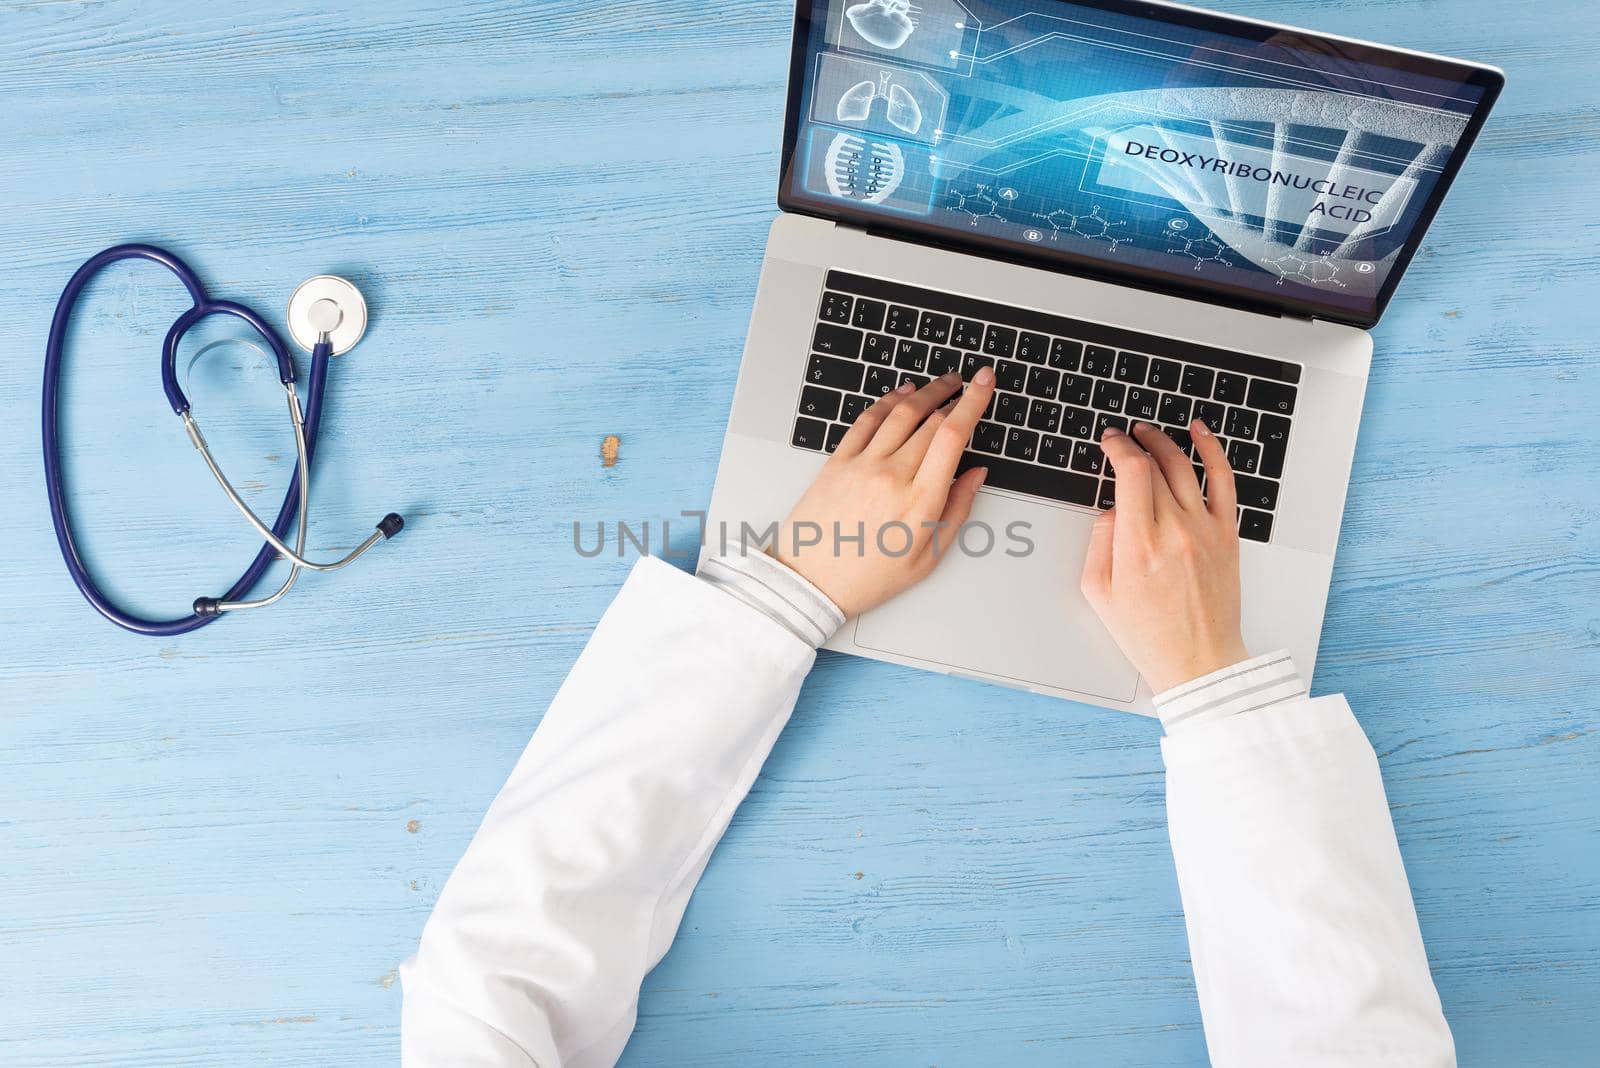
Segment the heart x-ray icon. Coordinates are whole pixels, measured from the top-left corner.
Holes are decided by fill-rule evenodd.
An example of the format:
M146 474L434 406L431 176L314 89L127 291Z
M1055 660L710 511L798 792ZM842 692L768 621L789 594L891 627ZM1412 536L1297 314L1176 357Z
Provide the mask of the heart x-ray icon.
M909 0L869 0L847 8L845 15L851 25L862 38L874 46L888 50L900 49L916 28L908 14L910 5Z
M862 80L850 88L840 97L835 113L841 121L862 122L869 118L874 100L880 97L885 98L888 121L908 135L915 135L920 128L923 118L921 109L913 95L900 84L890 84L891 72L885 71L880 73L878 84L868 80Z

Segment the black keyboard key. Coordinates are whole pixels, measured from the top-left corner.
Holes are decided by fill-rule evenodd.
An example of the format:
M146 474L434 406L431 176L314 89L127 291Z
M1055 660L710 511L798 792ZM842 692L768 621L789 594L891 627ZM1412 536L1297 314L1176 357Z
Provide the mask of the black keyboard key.
M807 384L823 386L853 392L861 390L864 367L858 362L817 355L812 355L809 362L805 380Z
M881 301L860 298L856 300L852 318L852 325L868 331L880 331L883 327L887 305Z
M1215 372L1208 368L1193 366L1184 367L1182 375L1180 390L1185 394L1192 397L1205 398L1210 397L1214 384Z
M919 340L935 344L944 344L949 340L952 317L932 312L924 311L921 316L917 336Z
M1260 464L1260 473L1271 478L1281 478L1283 471L1290 426L1290 419L1270 414L1263 414L1260 418L1256 437L1262 443L1263 453Z
M1144 385L1150 359L1141 354L1130 352L1121 352L1117 359L1114 375L1117 381L1132 385Z
M1270 511L1276 508L1278 499L1279 483L1246 474L1235 473L1235 480L1238 503L1242 506Z
M930 351L926 367L927 373L935 377L960 370L962 354L959 350L950 348L935 346Z
M1249 474L1258 474L1261 447L1253 442L1236 440L1229 447L1227 455L1230 464L1236 473Z
M996 423L984 421L978 424L974 432L972 440L972 448L988 453L997 454L1003 452L1006 436L1006 428Z
M1184 426L1166 426L1161 429L1187 456L1193 457L1193 440L1191 434Z
M1054 434L1060 432L1062 409L1061 405L1047 401L1035 399L1031 403L1029 411L1028 426L1036 430Z
M1068 406L1064 411L1062 426L1064 433L1075 438L1089 439L1095 434L1096 420L1096 414L1088 409Z
M1045 362L1049 351L1050 340L1047 336L1027 331L1020 333L1015 352L1015 358L1037 364Z
M850 394L844 396L839 418L845 425L853 424L859 416L871 403L871 399L859 394Z
M1029 395L1050 400L1056 399L1058 385L1061 377L1059 372L1047 367L1035 367L1030 369L1026 387L1026 391Z
M824 447L828 425L822 421L801 416L796 419L791 439L792 444L798 447L820 451Z
M991 457L975 452L966 452L957 468L962 471L977 467L987 467L989 472L985 482L986 487L1026 493L1048 499L1091 507L1097 497L1098 481L1092 477L1040 465Z
M1017 335L1017 330L990 324L985 332L983 352L988 355L999 358L1009 358L1013 353Z
M892 365L897 344L896 339L890 335L879 333L866 335L862 349L861 358L870 363L882 365Z
M920 372L925 371L929 349L928 345L918 341L903 339L898 342L895 358L895 366L903 370Z
M864 382L861 386L859 391L873 398L881 397L894 390L898 384L898 373L892 368L873 366L867 367Z
M1239 523L1239 534L1241 538L1261 542L1269 542L1273 523L1273 516L1268 513L1248 508L1244 508Z
M1212 401L1198 400L1193 404L1191 418L1202 422L1215 434L1223 433L1226 415L1226 406Z
M815 419L830 420L837 419L840 413L843 395L833 390L821 387L808 385L803 389L800 402L800 413Z
M980 349L982 345L984 328L982 323L971 319L955 318L952 330L952 339L954 344L962 348L972 350Z
M1072 444L1069 440L1046 433L1042 438L1038 457L1040 461L1051 466L1064 468L1068 466Z
M1125 433L1129 430L1129 420L1123 416L1101 413L1096 416L1091 440L1100 441L1107 426L1112 426Z
M1135 387L1128 390L1123 409L1127 416L1135 420L1155 421L1161 400L1161 394L1155 390Z
M914 389L921 389L931 381L927 376L909 373L901 373L896 386L910 382Z
M1052 340L1048 358L1049 365L1057 370L1070 371L1078 370L1083 348L1080 342L1067 339L1056 338Z
M1247 402L1250 407L1266 412L1282 415L1292 414L1294 410L1297 390L1294 386L1263 379L1255 379L1250 382Z
M1223 433L1230 437L1250 439L1255 436L1258 413L1245 408L1231 407L1228 411L1228 416Z
M841 440L849 428L842 424L837 423L829 425L823 451L830 453L835 452Z
M1115 506L1115 481L1110 478L1101 480L1099 495L1096 503L1099 508L1105 510Z
M918 323L919 313L916 309L892 303L887 310L885 328L888 332L899 337L912 337L916 334Z
M962 378L969 383L977 372L984 367L993 367L995 362L992 358L976 353L969 352L964 355L962 365L960 369Z
M1086 406L1091 403L1093 388L1093 380L1077 374L1066 373L1062 375L1056 399L1074 405Z
M1105 466L1104 455L1099 445L1089 441L1079 441L1074 443L1070 465L1073 470L1098 476Z
M1158 417L1161 422L1172 426L1187 427L1191 420L1191 399L1174 393L1164 393L1161 398Z
M1116 361L1116 351L1106 347L1091 345L1086 347L1082 360L1082 369L1086 373L1101 377L1110 377L1115 369Z
M1125 398L1126 388L1123 384L1107 381L1099 381L1095 385L1092 401L1093 407L1102 411L1118 413L1122 412Z
M1247 380L1244 375L1224 371L1218 372L1213 394L1214 399L1230 404L1241 404L1245 402Z
M982 322L997 322L1041 334L1072 339L1117 350L1129 350L1186 364L1195 363L1216 370L1224 370L1250 377L1261 377L1292 384L1300 382L1303 370L1298 364L1155 336L1142 335L1131 331L923 288L835 270L827 272L827 289L907 305Z
M847 324L851 321L852 305L852 296L833 292L824 292L819 315L820 320L834 323Z
M997 388L1003 391L1022 393L1026 389L1028 366L1022 363L1010 360L1000 359L996 363Z
M1005 453L1008 457L1025 461L1032 461L1036 458L1039 442L1039 435L1032 431L1018 427L1009 430Z
M1158 358L1151 361L1147 382L1151 386L1164 391L1173 391L1179 388L1182 375L1181 365L1172 361Z
M1015 394L1005 393L997 393L994 398L995 404L994 418L1001 422L1015 426L1023 426L1027 420L1029 401L1025 398Z
M1206 476L1204 466L1198 463L1194 463L1193 469L1196 480L1196 484L1202 487L1202 497L1206 496L1205 480Z
M863 336L862 331L832 323L823 322L817 326L812 345L813 351L833 356L855 359L859 357L862 348Z

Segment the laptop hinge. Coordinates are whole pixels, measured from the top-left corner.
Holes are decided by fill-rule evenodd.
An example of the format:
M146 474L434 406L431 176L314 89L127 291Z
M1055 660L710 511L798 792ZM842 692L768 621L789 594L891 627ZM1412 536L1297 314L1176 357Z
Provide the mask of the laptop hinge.
M1230 309L1277 318L1288 318L1311 321L1313 316L1292 313L1270 303L1207 293L1198 294L1143 281L1072 266L1041 263L1029 263L1025 265L1071 276L1200 302ZM917 235L835 219L833 223L836 228L868 236L956 252L970 256L985 256L983 253L929 236Z

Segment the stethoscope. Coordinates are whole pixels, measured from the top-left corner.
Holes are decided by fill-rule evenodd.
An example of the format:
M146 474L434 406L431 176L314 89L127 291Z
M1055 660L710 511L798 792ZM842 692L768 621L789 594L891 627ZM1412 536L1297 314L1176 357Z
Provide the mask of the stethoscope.
M287 318L291 336L312 355L304 413L300 406L290 354L276 332L252 310L234 302L211 300L195 273L176 255L151 245L126 244L103 250L83 264L69 280L57 304L48 339L44 369L42 408L43 455L51 515L60 548L71 578L89 603L111 622L137 633L161 636L182 634L212 622L223 613L262 607L275 603L293 587L300 570L329 571L343 568L403 528L403 518L392 512L377 524L376 531L345 556L330 562L315 562L303 556L307 525L309 468L315 451L329 359L351 349L366 330L367 305L353 283L331 275L314 276L297 288L290 299ZM144 259L163 265L181 281L194 303L170 327L163 346L162 385L168 401L183 423L186 434L227 496L266 543L240 578L220 597L201 596L194 601L191 615L168 620L149 620L120 609L93 580L75 544L65 502L57 421L58 385L66 332L75 306L84 287L102 268L124 259ZM246 322L270 348L284 389L296 445L297 467L275 520L269 527L240 496L216 462L178 382L176 365L179 342L195 324L212 315L230 315ZM248 596L272 562L281 556L292 565L282 585L269 596L248 600ZM296 537L292 550L283 540L298 513Z

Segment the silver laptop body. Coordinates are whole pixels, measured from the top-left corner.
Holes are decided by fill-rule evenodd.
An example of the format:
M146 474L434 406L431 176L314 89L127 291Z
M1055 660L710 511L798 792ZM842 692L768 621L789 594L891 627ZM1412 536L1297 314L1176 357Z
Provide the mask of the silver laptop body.
M829 2L799 4L781 213L770 232L706 528L706 553L783 518L828 458L799 424L812 380L825 293L831 306L845 288L832 279L878 279L902 293L924 290L953 296L968 311L990 303L1065 320L1053 329L1094 333L1101 327L1148 337L1146 364L1164 352L1220 350L1297 367L1291 428L1274 491L1269 540L1242 542L1244 636L1251 649L1287 648L1308 680L1316 657L1373 345L1358 315L1317 315L1252 303L1192 290L1193 277L1176 278L1169 292L1114 277L1116 263L1037 259L1025 243L1045 238L1042 210L1019 216L1016 247L982 247L963 247L961 234L910 233L866 197L844 195L813 176L814 196L799 183L804 131L821 106L803 94L820 92L816 68L824 54L878 69L877 96L901 80L915 90L943 79L959 91L958 75L920 69L882 47L896 35L898 0L873 0L846 9ZM1098 502L1067 502L993 485L980 492L971 520L998 536L947 552L931 578L882 607L850 621L826 644L829 649L1129 711L1150 714L1152 693L1116 647L1079 592L1079 573ZM1268 36L1260 25L1181 8L1100 2L1093 5L1033 1L1034 27L1007 25L1005 37L984 41L985 28L964 27L963 47L981 59L986 52L1052 47L1059 26L1110 19L1112 40L1135 25L1124 9L1215 38L1219 28ZM1365 325L1375 320L1500 86L1492 69L1271 27L1341 51L1343 63L1383 56L1482 78L1483 97L1462 119L1445 159L1435 149L1429 204L1416 211L1408 240L1380 262L1390 276ZM954 215L951 180L929 177L928 212L913 221L939 225ZM1204 219L1208 231L1231 233L1216 205L1198 197L1173 217ZM1399 162L1388 169L1386 197L1415 173ZM935 4L924 4L914 33L952 32L933 25ZM849 12L860 7L876 19L853 38ZM822 138L873 137L841 123L841 133L819 124ZM1323 164L1334 173L1355 175L1352 163L1335 155ZM897 142L881 135L875 150L880 161ZM1153 185L1146 207L1173 189ZM1150 158L1151 173L1165 182L1161 159ZM957 4L955 20L972 22L973 13ZM825 102L829 121L847 109ZM902 162L918 148L908 140L901 149ZM1060 434L1067 448L1087 438ZM1314 288L1295 296L1315 301Z

